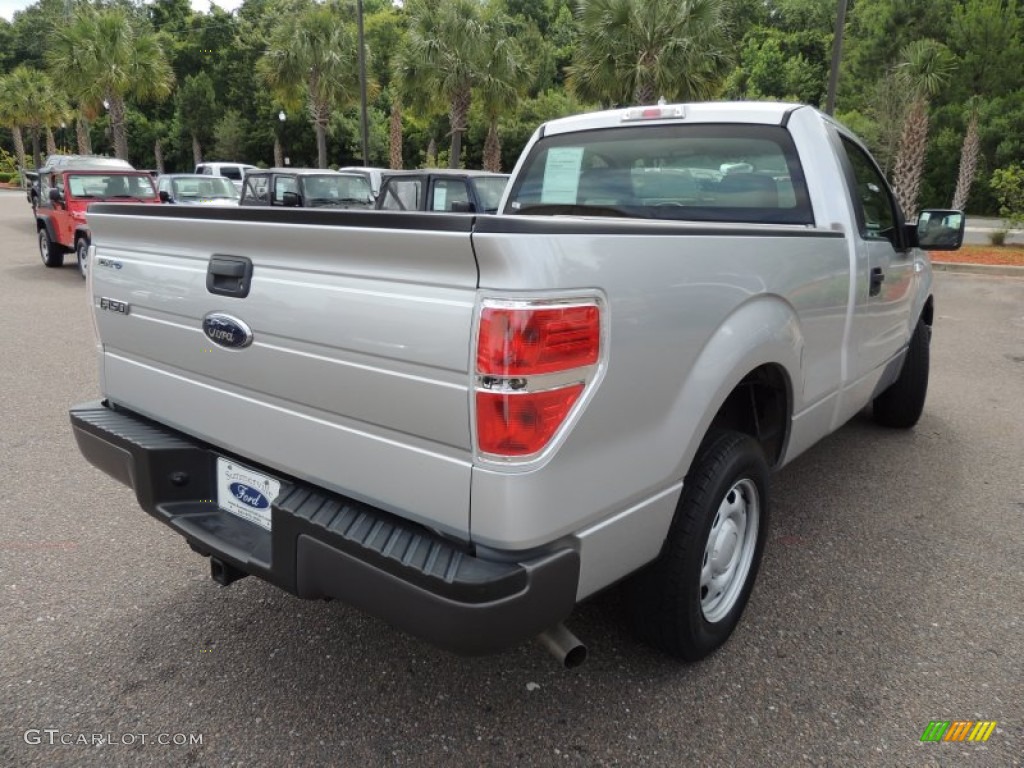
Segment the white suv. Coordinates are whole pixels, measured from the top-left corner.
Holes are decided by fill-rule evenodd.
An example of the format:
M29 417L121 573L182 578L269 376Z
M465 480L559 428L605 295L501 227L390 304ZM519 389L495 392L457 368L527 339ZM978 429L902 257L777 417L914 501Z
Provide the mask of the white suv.
M224 177L230 179L236 188L240 191L243 183L245 174L251 170L257 170L256 166L241 163L225 162L212 162L199 164L195 168L194 173L198 174Z

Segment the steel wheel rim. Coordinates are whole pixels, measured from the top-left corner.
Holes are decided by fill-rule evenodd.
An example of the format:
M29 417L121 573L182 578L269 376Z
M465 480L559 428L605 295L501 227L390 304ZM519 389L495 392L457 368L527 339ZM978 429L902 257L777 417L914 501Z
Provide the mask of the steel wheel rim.
M43 262L45 265L47 263L49 255L49 246L48 237L42 228L39 232L39 245L40 255Z
M87 271L87 246L77 248L77 258L80 271L83 277L86 277Z
M702 612L706 621L713 623L720 621L735 607L749 575L755 552L760 520L760 500L757 487L751 479L745 478L739 480L725 493L717 511L708 535L700 571L699 584Z

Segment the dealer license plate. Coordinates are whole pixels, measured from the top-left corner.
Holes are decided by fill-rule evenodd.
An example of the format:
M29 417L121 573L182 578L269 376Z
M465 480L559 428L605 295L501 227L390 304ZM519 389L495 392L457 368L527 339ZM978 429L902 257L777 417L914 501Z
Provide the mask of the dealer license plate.
M217 503L220 508L270 531L272 525L271 504L280 491L280 481L225 458L217 457Z

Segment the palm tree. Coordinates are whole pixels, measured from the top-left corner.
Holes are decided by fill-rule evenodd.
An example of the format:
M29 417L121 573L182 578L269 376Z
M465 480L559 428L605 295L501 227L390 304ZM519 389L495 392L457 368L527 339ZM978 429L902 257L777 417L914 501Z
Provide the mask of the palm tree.
M508 28L507 19L498 16L489 20L488 27L490 56L478 87L484 114L488 122L488 129L483 152L483 166L486 171L501 172L501 147L498 132L498 120L501 115L515 108L521 94L529 85L532 75L532 69L527 63L525 53Z
M78 96L86 112L98 112L101 105L109 109L116 156L127 160L128 151L125 121L126 97L162 99L171 93L174 76L158 36L145 20L121 6L101 7L80 6L70 24L56 30L56 41L51 53L51 63L55 71Z
M712 98L717 93L729 62L724 0L579 0L578 12L579 36L573 63L567 70L569 84L579 97L608 104L649 104L660 96L675 100L696 100Z
M903 122L899 146L893 170L893 184L894 192L905 216L909 219L916 217L917 205L927 146L929 122L929 99L938 94L949 79L954 65L953 56L944 45L933 40L923 39L912 42L901 53L902 62L897 68L898 75L909 98L909 103Z
M31 107L26 98L32 87L31 83L37 72L24 65L18 67L8 75L0 76L0 125L10 129L12 136L18 165L21 170L27 168L23 129L31 124Z
M951 207L962 211L966 206L976 172L980 153L979 120L978 105L976 100L972 99L970 104L968 122L962 147L958 178Z
M258 63L258 70L280 102L293 109L299 94L304 92L307 110L316 133L319 168L327 167L326 135L332 112L353 102L358 91L357 68L357 48L352 31L344 22L345 12L336 2L322 4L306 4L296 13L284 16L271 33L267 52Z
M490 55L488 30L483 15L481 3L476 0L420 0L406 5L409 15L409 25L406 41L406 57L415 73L412 81L423 86L427 94L434 95L447 104L451 133L450 168L459 168L462 136L467 129L473 89L484 77Z

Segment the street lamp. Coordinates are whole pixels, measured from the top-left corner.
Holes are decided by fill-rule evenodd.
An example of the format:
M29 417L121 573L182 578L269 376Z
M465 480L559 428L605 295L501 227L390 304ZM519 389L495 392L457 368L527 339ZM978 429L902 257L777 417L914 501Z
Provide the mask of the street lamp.
M283 109L278 112L278 118L281 124L281 135L283 139L283 132L284 124L287 118L285 111ZM283 165L287 166L290 165L290 159L287 157L283 157ZM281 152L283 156L283 141Z

